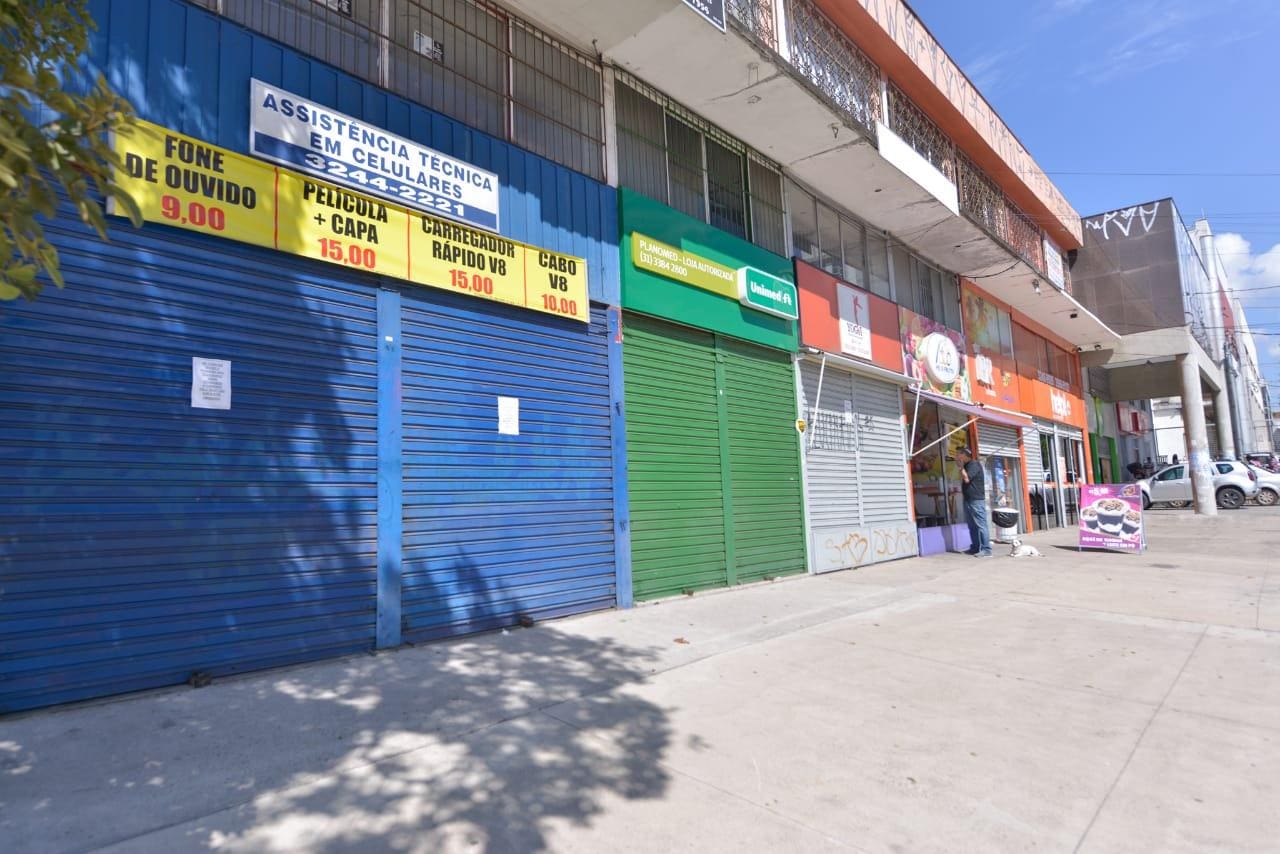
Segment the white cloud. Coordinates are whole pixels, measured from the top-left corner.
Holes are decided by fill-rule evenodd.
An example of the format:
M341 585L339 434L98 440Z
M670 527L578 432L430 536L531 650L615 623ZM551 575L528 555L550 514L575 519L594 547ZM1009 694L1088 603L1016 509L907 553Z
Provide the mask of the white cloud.
M1004 77L1008 63L1012 58L1010 50L999 50L981 55L966 63L964 69L965 73L977 89L982 92L988 92Z
M1072 15L1081 11L1095 2L1095 0L1053 0L1050 8L1050 12L1057 15Z
M1087 59L1076 68L1075 75L1096 85L1166 65L1183 57L1198 45L1201 35L1197 30L1202 19L1215 11L1197 2L1170 2L1166 0L1145 0L1115 7L1119 12L1111 16L1100 29L1104 32L1103 45L1110 36L1111 44L1084 53Z
M1280 379L1280 374L1273 377L1280 357L1280 300L1280 242L1260 252L1254 252L1251 242L1239 234L1229 232L1215 235L1215 250L1226 273L1226 283L1245 310L1249 326L1254 335L1254 340L1264 375L1273 379Z
M1280 303L1280 283L1280 242L1259 253L1254 252L1251 242L1238 233L1224 233L1215 236L1215 248L1227 276L1227 283L1247 307L1251 301Z

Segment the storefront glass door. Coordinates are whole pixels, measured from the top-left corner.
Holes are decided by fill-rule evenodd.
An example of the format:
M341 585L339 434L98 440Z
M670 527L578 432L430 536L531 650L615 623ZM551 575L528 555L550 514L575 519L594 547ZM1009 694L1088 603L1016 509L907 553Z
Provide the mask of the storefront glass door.
M1016 457L990 456L983 461L986 478L988 506L991 511L1001 508L1012 508L1019 511L1018 531L1023 534L1028 530L1025 509L1023 505L1023 489L1020 459Z
M1033 512L1040 530L1061 527L1059 483L1062 466L1055 451L1056 447L1055 436L1041 432L1039 437L1041 458L1043 473L1043 483L1033 486L1032 493Z
M1078 507L1079 487L1084 481L1083 443L1079 440L1059 436L1059 464L1063 473L1059 485L1061 492L1061 505L1064 509L1066 526L1075 526L1078 521Z

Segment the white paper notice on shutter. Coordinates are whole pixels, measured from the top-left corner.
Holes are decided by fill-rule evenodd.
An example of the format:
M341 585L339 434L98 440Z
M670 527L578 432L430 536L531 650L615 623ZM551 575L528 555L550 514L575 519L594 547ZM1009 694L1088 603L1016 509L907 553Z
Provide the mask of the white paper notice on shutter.
M872 359L872 352L869 313L869 296L853 287L841 286L838 289L838 302L841 349L843 353L865 359Z
M519 398L498 396L498 433L505 435L519 435Z
M229 410L231 406L231 362L227 360L211 359L192 357L191 407L195 408Z

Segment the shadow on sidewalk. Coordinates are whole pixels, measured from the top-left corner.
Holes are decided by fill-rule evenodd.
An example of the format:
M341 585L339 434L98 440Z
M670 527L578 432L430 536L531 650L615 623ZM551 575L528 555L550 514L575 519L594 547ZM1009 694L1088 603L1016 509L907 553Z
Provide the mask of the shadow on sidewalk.
M633 697L621 718L606 704L583 704L570 726L538 710L617 687L648 675L657 651L576 637L550 625L231 680L199 691L183 690L10 719L0 740L0 835L21 851L85 850L123 841L146 850L359 851L539 851L548 849L547 821L588 826L606 798L660 798L670 781L660 763L671 739L666 711Z

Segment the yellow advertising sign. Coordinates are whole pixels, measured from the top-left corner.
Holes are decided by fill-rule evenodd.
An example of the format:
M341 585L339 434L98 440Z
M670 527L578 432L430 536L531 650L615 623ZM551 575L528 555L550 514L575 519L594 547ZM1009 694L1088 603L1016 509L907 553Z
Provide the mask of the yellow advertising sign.
M687 284L719 294L735 301L739 299L737 270L656 240L639 233L632 233L632 259L635 267Z
M130 133L117 134L114 145L125 166L114 179L134 197L145 220L211 234L348 267L586 322L590 319L586 261L517 242L504 237L412 211L208 144L139 120Z
M500 236L474 230L451 222L413 213L410 228L410 248L412 261L410 280L420 284L454 290L516 305L526 305L522 246Z
M277 197L278 224L277 231L277 248L283 251L356 269L403 279L408 279L408 236L409 216L407 211L353 192L280 169Z
M531 309L575 317L585 322L589 322L589 307L583 297L587 292L586 264L582 259L528 246L525 250L526 262L526 306Z
M275 247L275 169L271 166L140 120L128 131L115 134L113 145L124 166L115 176L115 182L130 193L146 220L271 248Z
M585 261L581 259L522 244L503 237L411 211L410 240L410 280L420 284L454 290L539 311L589 322Z

